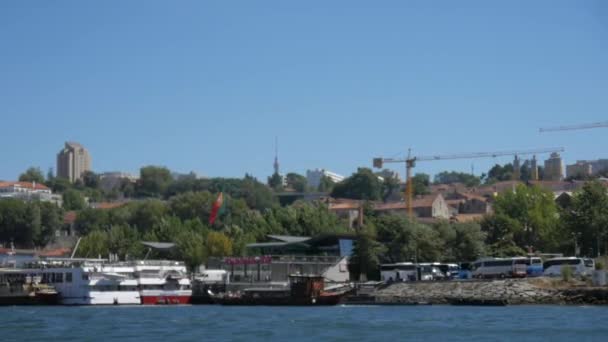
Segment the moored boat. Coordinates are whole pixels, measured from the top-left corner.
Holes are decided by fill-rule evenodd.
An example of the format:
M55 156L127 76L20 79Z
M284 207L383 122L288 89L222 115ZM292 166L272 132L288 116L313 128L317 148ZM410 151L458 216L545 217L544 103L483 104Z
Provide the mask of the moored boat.
M282 288L251 288L235 294L228 293L214 297L216 302L223 305L334 305L338 304L348 291L344 290L336 291L324 291L324 278L320 276L308 275L291 275L289 278L289 286Z
M192 294L191 283L185 266L183 262L164 260L143 260L132 262L141 296L141 303L145 305L168 304L192 304Z

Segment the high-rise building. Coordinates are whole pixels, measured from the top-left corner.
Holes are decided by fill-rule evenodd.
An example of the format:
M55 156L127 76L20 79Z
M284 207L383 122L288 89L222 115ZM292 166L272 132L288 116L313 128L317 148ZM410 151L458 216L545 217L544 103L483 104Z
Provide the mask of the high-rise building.
M531 175L530 179L535 181L539 180L539 175L537 163L536 156L534 155L531 161Z
M64 148L57 154L57 177L67 179L71 182L81 179L84 172L91 170L91 158L89 153L81 144L74 142L66 142Z
M552 181L559 181L563 180L564 176L564 171L563 162L560 155L555 152L551 154L549 159L545 160L544 165L545 166L544 171L544 175L543 180Z
M513 165L513 172L512 176L513 180L520 180L521 176L521 169L520 160L517 155L515 155Z

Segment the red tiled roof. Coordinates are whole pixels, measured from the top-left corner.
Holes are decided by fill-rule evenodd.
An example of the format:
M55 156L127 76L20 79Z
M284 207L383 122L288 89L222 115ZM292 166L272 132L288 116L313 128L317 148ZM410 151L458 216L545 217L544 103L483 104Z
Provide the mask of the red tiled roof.
M26 182L14 181L8 182L4 181L0 181L0 188L12 186L18 186L22 188L25 188L35 190L50 190L48 187L43 184L34 182Z
M453 221L462 223L467 222L473 222L480 221L484 216L484 214L459 214L452 217Z
M100 203L96 203L92 204L92 207L96 209L111 209L115 208L120 207L126 204L127 203L121 202L98 202Z

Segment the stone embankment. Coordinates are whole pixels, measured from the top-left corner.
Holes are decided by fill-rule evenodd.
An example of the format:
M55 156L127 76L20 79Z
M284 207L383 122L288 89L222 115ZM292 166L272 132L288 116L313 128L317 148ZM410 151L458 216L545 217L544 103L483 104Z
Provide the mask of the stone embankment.
M470 301L500 302L508 304L608 304L608 287L596 288L572 284L563 284L554 279L540 278L533 278L529 279L511 279L484 281L475 280L465 281L424 282L402 283L395 283L381 287L371 294L370 301L379 304L449 304L451 299Z

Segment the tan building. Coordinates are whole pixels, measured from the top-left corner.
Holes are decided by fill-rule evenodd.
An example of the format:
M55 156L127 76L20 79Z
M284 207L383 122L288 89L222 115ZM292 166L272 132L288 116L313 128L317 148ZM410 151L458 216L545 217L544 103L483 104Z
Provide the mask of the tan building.
M561 156L557 153L552 153L549 159L545 160L545 164L544 175L543 180L550 181L559 181L563 180L564 176L564 171L563 162Z
M75 182L76 180L81 179L83 172L91 170L91 158L89 153L81 144L74 142L66 142L64 148L57 154L57 177L67 179L71 182Z

